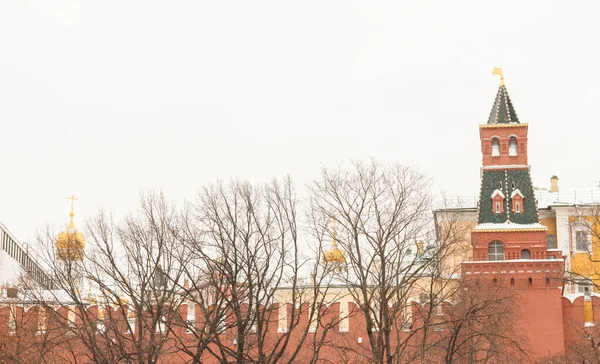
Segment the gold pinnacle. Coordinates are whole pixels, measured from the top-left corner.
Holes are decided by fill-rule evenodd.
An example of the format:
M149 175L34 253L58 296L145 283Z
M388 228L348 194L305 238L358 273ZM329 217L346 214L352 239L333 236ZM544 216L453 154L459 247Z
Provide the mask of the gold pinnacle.
M74 201L79 200L73 196L72 194L72 196L67 198L67 199L71 200L71 210L69 216L70 214L70 221L68 227L71 228L75 228L74 223L73 216L74 218Z
M337 247L337 229L336 223L337 225L337 220L336 216L334 216L329 220L333 222L333 236L332 247L335 248Z

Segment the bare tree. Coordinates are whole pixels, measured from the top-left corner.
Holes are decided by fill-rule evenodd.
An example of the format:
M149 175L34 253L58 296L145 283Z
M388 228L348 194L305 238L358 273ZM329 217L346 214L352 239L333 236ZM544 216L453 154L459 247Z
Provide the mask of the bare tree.
M403 354L408 348L415 331L400 332L397 322L409 325L407 312L410 308L410 297L418 290L431 284L431 272L436 270L437 257L444 249L436 243L431 216L431 198L429 192L429 180L416 169L400 165L382 165L372 161L368 163L353 162L349 167L335 170L322 169L320 178L310 186L311 226L316 233L326 228L322 223L327 218L333 218L339 221L338 241L348 255L347 270L339 275L344 278L350 293L364 316L369 349L361 353L377 364L399 362Z
M600 363L600 330L595 326L584 327L583 322L570 322L569 330L575 339L570 341L566 348L565 353L559 354L544 358L536 363L540 364L564 364L579 363L583 364Z
M282 181L273 181L264 185L253 185L247 182L234 181L226 185L218 183L203 188L195 205L189 207L182 222L186 244L194 259L185 274L192 284L184 289L185 298L195 310L194 321L187 326L187 332L196 338L194 346L180 346L196 362L211 356L220 362L261 363L294 362L308 340L316 336L303 321L304 316L310 322L317 320L326 331L336 323L322 320L325 315L323 302L325 295L320 292L319 276L313 274L313 282L308 279L311 269L311 260L303 254L298 222L298 203L292 182L289 178ZM317 340L309 342L318 347L323 343ZM284 311L285 321L281 322L280 313ZM319 354L317 348L311 352Z
M54 289L32 285L28 289L67 340L54 342L64 362L130 363L185 362L289 363L301 361L321 362L333 353L352 362L398 363L408 361L426 362L444 346L452 348L446 357L448 363L468 357L479 359L486 347L493 354L499 336L474 334L483 316L491 319L504 301L497 296L474 298L465 294L457 275L459 267L453 256L462 254L466 226L449 214L440 230L432 222L429 180L414 168L398 165L381 165L373 161L331 171L323 168L320 179L309 186L307 221L299 217L300 205L291 179L256 185L242 181L212 184L202 188L196 201L179 210L159 193L144 194L138 210L118 222L102 211L85 225L87 244L84 257L74 231L61 249L55 249L55 234L49 230L38 239L47 253L45 263L52 273ZM358 345L354 332L339 332L350 318L364 337L369 345ZM359 311L344 311L339 302L354 301ZM52 350L38 349L44 359ZM339 244L342 252L326 247ZM446 334L439 334L439 327L445 327ZM455 309L445 311L450 301Z
M443 317L434 327L437 331L436 335L429 335L427 358L443 358L443 363L486 363L490 362L499 363L530 362L529 357L523 348L526 339L519 331L517 324L522 313L517 308L518 292L508 288L506 282L494 282L487 280L470 279L461 281L452 298L452 303L445 304L440 312Z
M67 347L74 357L85 358L97 363L156 363L160 357L173 351L168 339L170 321L176 319L180 298L178 292L179 283L186 260L185 247L180 243L177 214L173 206L169 205L161 193L150 193L142 197L139 210L118 223L102 212L87 223L86 230L87 245L84 257L79 257L81 252L69 247L75 243L70 240L64 250L54 248L55 234L48 230L38 238L46 256L45 262L53 273L54 290L48 290L43 287L30 287L29 291L43 307L61 322L70 337ZM77 233L69 232L69 239L76 239Z
M0 309L0 362L21 363L55 363L62 362L59 348L64 344L65 340L64 334L50 313L46 312L36 301L32 301L21 291L17 297L6 299Z

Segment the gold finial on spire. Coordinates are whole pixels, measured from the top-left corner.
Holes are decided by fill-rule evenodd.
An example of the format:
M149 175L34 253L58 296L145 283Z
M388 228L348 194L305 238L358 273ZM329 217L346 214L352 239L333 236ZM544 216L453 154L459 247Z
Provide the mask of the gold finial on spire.
M502 71L502 66L498 67L494 67L492 74L501 76L500 77L500 84L501 86L504 85L504 79Z
M71 200L71 210L69 216L70 214L70 221L68 227L73 229L75 228L74 223L74 218L73 220L74 214L74 201L79 200L73 196L72 194L72 196L67 198L67 199Z

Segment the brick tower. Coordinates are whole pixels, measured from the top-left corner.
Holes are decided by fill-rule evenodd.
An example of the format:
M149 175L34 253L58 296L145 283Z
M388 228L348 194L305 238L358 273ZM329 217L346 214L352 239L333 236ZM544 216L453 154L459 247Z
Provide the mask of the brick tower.
M492 284L501 284L516 292L521 315L515 319L528 338L528 346L534 358L564 351L561 299L561 291L564 263L559 252L548 251L546 244L547 228L540 223L528 162L527 151L528 124L520 123L502 78L487 124L479 125L482 155L481 184L478 208L478 225L472 230L473 262L466 262L461 266L464 280L483 279Z

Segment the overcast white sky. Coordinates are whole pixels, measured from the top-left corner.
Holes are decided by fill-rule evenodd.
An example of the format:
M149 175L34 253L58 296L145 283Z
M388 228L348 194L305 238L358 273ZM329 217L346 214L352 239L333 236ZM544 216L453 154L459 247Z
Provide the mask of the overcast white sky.
M194 197L198 187L210 181L238 176L259 182L288 173L301 185L316 177L320 164L330 165L352 158L369 158L415 164L431 175L438 187L451 195L477 195L480 161L478 125L486 122L498 87L492 68L503 63L508 90L521 122L529 123L529 159L535 184L547 188L551 174L559 175L561 186L595 186L599 180L597 147L600 118L600 27L598 2L530 1L435 1L296 1L42 1L0 1L0 220L22 241L32 240L36 230L50 224L61 228L67 223L70 193L78 196L77 225L101 207L119 212L135 208L140 190L160 187L175 201Z

